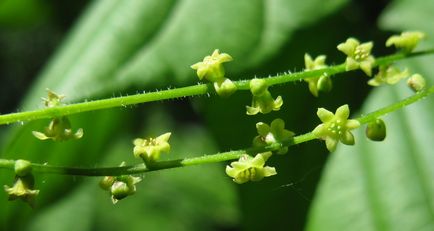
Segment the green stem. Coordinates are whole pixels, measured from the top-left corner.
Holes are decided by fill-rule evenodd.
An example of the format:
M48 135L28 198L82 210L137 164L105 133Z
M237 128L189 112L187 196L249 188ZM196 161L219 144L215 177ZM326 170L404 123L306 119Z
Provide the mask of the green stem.
M101 168L79 168L55 166L44 164L39 164L33 163L32 166L34 172L51 174L70 175L93 176L106 176L125 175L136 174L153 171L167 169L196 165L221 162L238 159L245 153L252 155L260 152L277 150L282 146L290 146L299 144L316 139L316 138L311 132L294 137L292 140L281 144L277 143L261 148L250 148L197 157L155 162L152 164L152 168L147 168L144 164L140 164L131 166ZM395 111L424 98L434 92L434 86L431 87L412 96L400 101L360 117L355 119L364 124L373 121L378 117L383 116L391 112ZM15 161L13 160L0 159L0 168L10 169L14 170Z
M0 115L0 125L24 121L28 121L40 119L44 119L65 116L85 112L124 106L176 98L207 94L215 92L212 84L199 84L197 85L154 92L144 93L128 96L124 96L66 105L56 107L39 109L37 110ZM269 86L297 81L314 76L318 76L326 72L330 76L340 73L345 72L345 64L341 64L322 69L285 74L272 77L264 78ZM434 50L428 50L420 52L416 52L408 54L400 53L382 57L376 59L374 66L389 64L402 59L429 54L433 54ZM250 80L233 81L239 90L249 90Z

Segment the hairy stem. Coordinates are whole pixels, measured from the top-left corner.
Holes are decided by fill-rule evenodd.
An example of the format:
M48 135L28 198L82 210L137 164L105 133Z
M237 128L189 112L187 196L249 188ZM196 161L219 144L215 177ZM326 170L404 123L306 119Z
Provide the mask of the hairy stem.
M276 150L283 146L290 146L317 139L311 132L308 133L296 136L293 139L283 143L276 143L266 147L260 148L250 148L239 150L226 152L210 155L205 155L198 157L180 159L156 162L152 164L152 167L148 167L143 164L128 166L100 168L79 168L55 166L44 164L39 164L33 163L32 166L34 172L51 174L70 175L93 176L106 176L125 175L136 174L153 171L167 169L196 165L221 162L238 159L242 155L247 153L248 154L253 155L259 152L270 151ZM434 93L434 86L431 87L412 96L400 101L370 113L355 119L364 124L373 121L378 117L383 116L391 112L395 111L420 100L433 93ZM10 169L14 170L15 161L13 160L0 159L0 168Z
M124 106L176 98L207 94L215 92L212 84L200 84L196 85L153 92L144 93L128 96L124 96L72 104L50 108L46 108L30 111L0 115L0 125L24 121L52 118L85 112ZM340 73L346 72L345 68L345 64L341 64L321 69L310 71L305 71L280 75L264 78L268 85L270 86L297 81L307 78L321 75L325 72L330 76ZM426 51L410 53L411 54L399 53L377 58L374 66L389 64L406 58L430 54L434 54L434 50L426 50ZM233 81L239 90L249 90L250 80Z

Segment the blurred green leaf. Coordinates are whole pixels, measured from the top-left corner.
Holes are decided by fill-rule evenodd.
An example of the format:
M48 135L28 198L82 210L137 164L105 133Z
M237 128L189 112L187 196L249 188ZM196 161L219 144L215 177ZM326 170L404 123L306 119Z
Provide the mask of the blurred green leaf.
M363 130L359 129L356 135L356 147L340 146L336 153L332 153L324 173L310 213L308 230L434 230L434 176L432 144L434 137L432 119L434 115L434 97L431 96L424 100L385 117L387 128L387 136L384 142L376 143L368 140L364 137ZM429 34L429 40L421 46L432 48L434 32L434 28L425 22L434 20L432 12L434 8L433 2L420 0L416 1L403 0L396 1L387 8L380 20L380 24L383 28L395 30L399 33L405 30L421 30ZM382 87L374 89L361 112L368 112L406 97L412 93L403 81L399 86L389 87ZM429 85L434 82L434 69L432 65L432 57L425 57L398 63L410 68L410 71L421 73L427 78Z

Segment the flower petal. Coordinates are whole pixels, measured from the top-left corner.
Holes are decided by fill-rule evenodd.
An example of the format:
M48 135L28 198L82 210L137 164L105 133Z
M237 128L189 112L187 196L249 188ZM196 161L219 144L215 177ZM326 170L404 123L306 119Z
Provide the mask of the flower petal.
M335 151L338 141L337 140L330 137L326 137L326 141L325 139L327 149L331 152Z
M348 104L344 104L346 105L343 105L338 108L337 109L335 114L336 118L343 120L345 120L349 117L349 113L350 113Z
M334 118L334 114L326 109L324 108L318 108L317 113L317 115L322 122L325 123L326 123L330 121Z

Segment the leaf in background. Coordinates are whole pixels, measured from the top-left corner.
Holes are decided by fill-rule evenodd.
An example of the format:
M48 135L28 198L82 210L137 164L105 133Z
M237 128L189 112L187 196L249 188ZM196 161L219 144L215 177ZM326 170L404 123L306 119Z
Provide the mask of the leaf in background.
M388 134L385 141L378 143L369 141L364 137L363 129L359 129L356 135L356 146L350 147L341 145L336 153L332 153L322 178L317 194L310 212L308 230L434 230L434 175L432 143L434 136L432 119L434 115L434 97L430 95L427 99L393 113L385 117ZM405 30L421 30L429 34L428 47L432 48L434 32L434 28L425 22L434 21L434 17L431 12L434 7L433 2L420 0L416 1L395 1L386 11L380 21L380 25L384 28L396 30L398 32ZM398 86L377 88L373 90L362 111L368 112L397 101L411 94L407 86L402 82ZM404 61L399 63L409 67L411 71L423 74L428 80L428 86L434 82L434 69L432 64L433 56Z

